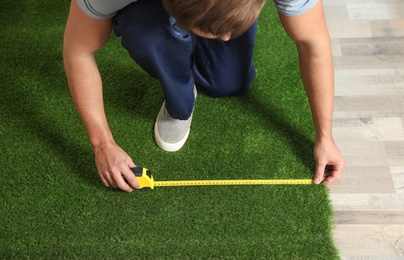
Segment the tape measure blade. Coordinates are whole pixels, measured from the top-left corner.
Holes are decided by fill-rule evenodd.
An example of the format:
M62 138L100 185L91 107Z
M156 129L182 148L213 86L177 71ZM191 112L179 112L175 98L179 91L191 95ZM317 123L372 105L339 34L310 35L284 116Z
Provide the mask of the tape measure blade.
M309 179L269 179L266 180L258 179L256 180L190 180L168 181L155 181L153 186L203 186L236 185L297 185L312 184L312 181Z

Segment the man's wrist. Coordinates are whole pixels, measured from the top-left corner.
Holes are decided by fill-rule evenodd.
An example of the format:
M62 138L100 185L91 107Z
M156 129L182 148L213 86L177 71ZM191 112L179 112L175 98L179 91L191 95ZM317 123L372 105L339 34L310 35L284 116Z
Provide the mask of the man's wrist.
M99 138L101 137L94 138L90 138L90 142L94 150L96 150L103 146L114 145L116 144L112 136L105 136L107 137Z
M333 140L332 132L330 131L321 131L316 132L316 142L322 142L326 141Z

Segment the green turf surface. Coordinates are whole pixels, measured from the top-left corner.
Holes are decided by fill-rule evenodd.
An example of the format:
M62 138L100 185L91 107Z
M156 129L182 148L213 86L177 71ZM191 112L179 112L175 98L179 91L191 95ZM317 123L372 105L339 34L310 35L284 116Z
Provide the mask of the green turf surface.
M69 94L62 61L62 37L68 10L68 1L18 1L4 0L1 4L0 76L1 80L0 111L1 186L0 245L1 259L18 258L62 258L200 259L337 259L338 253L331 238L332 214L327 188L319 186L159 187L152 191L135 191L129 194L103 186L97 175L93 159L93 152ZM308 103L299 77L295 48L280 26L272 3L268 3L260 19L255 59L257 78L248 93L242 97L213 99L202 94L198 95L191 134L184 148L176 153L162 152L154 143L153 124L164 98L157 81L151 78L132 62L116 37L112 36L108 44L97 56L104 83L106 112L117 143L132 156L136 164L152 169L156 180L203 179L229 179L310 178L315 167L312 153L314 135Z

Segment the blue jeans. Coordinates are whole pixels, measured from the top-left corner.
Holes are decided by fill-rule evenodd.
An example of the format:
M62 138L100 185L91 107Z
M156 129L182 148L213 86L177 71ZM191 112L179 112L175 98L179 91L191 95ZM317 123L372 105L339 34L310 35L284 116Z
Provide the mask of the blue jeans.
M220 40L203 38L185 30L175 24L175 19L168 14L163 7L160 0L140 0L127 6L116 14L113 29L115 34L121 37L122 44L128 51L133 60L149 74L159 80L163 88L167 110L173 118L184 120L188 119L193 110L195 100L193 92L194 85L213 97L224 97L244 94L254 79L256 74L252 59L257 25L257 21L239 38L225 42Z

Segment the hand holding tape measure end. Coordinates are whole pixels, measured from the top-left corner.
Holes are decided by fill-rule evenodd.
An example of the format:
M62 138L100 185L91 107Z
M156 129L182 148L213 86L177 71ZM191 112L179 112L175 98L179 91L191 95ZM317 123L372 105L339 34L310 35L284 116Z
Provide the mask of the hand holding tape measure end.
M145 168L141 167L132 167L134 168L130 168L134 174L138 181L140 186L139 185L139 189L147 188L154 189L154 180L151 171Z

